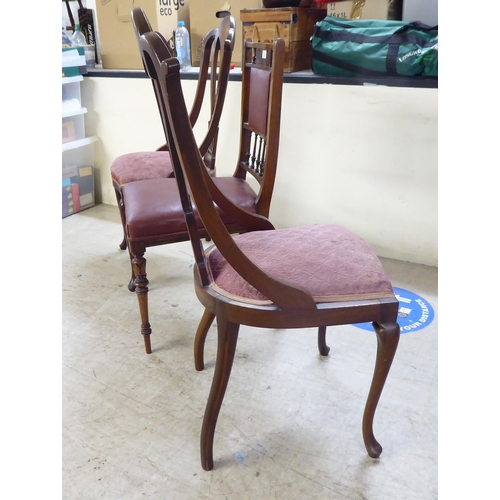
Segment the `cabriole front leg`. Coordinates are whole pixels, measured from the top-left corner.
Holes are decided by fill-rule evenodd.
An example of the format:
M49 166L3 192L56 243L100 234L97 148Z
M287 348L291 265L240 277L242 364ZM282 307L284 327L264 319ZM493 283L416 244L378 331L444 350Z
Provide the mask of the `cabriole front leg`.
M362 429L364 442L369 456L373 458L378 458L382 452L382 447L374 437L373 428L373 422L376 409L398 345L400 334L400 328L397 322L391 323L379 324L374 322L373 326L377 335L377 351L376 362L372 381L363 417Z
M208 399L202 426L200 443L201 459L202 466L204 470L208 471L213 469L213 445L215 429L219 413L228 383L234 359L239 329L239 324L231 323L217 314L218 342L216 364L210 392Z

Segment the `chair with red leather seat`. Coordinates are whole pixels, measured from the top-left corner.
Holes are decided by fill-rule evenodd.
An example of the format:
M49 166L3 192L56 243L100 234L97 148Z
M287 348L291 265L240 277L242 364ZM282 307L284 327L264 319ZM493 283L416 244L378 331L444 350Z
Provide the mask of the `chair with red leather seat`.
M276 173L278 152L283 75L284 47L280 46L274 50L273 64L263 67L259 75L251 71L251 67L242 67L242 89L240 135L240 148L234 176L214 176L214 182L234 204L247 213L259 214L257 218L251 217L252 221L261 220L265 227L269 227L268 218ZM133 271L133 282L131 288L137 293L141 318L141 329L147 354L151 352L149 312L147 296L148 292L145 252L148 247L190 240L176 179L170 178L157 178L131 182L122 186L126 238L131 258ZM235 233L252 230L250 226L243 226L223 211L223 207L217 207L228 232ZM207 312L201 325L199 339L203 339L213 320L213 314ZM222 59L231 58L232 42L227 38L221 49ZM157 34L162 44L161 55L165 60L172 56L162 35ZM142 53L147 74L153 80L158 80L148 62L148 54ZM201 234L208 236L194 208L194 220ZM258 183L258 192L254 191L246 176L251 175ZM219 95L226 90L227 81L222 80L219 85ZM159 108L165 128L164 111L159 100ZM214 114L221 112L221 107L216 103ZM203 340L199 340L198 350L203 350ZM253 228L262 228L257 221ZM218 116L211 119L218 123ZM198 148L202 155L202 147Z

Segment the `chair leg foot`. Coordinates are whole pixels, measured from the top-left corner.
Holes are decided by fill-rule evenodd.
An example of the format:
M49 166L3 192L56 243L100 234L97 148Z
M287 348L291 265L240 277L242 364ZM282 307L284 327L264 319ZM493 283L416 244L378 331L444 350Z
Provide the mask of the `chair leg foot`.
M374 373L363 417L362 429L364 442L369 456L373 458L378 458L382 452L383 448L374 437L373 430L373 422L376 409L398 345L400 334L400 328L396 321L392 323L379 324L374 322L373 326L377 335L377 353Z
M144 344L145 348L145 352L148 354L151 354L152 350L151 348L150 333L148 334L143 334Z
M326 343L326 331L327 327L319 327L318 330L318 348L320 355L325 356L329 355L330 348Z
M198 371L202 371L204 368L204 352L205 340L209 330L214 320L215 316L212 312L207 309L205 309L201 320L196 333L194 344L194 353L195 369Z
M122 251L123 250L127 249L127 241L125 236L124 236L122 241L119 245L119 247Z
M201 462L203 469L208 471L213 469L213 443L216 424L229 379L234 359L239 329L239 325L229 322L218 315L217 320L218 339L217 356L213 380L203 420L200 442Z

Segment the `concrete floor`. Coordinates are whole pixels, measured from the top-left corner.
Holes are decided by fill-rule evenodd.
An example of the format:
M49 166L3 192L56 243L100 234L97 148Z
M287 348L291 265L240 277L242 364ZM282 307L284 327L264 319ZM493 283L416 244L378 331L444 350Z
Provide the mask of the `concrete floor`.
M233 371L219 419L214 444L215 470L206 473L200 466L199 439L202 417L212 378L216 345L215 327L209 335L205 352L206 370L195 372L192 352L193 336L203 310L193 292L191 252L189 242L147 249L153 354L144 354L136 296L126 288L130 272L128 253L117 249L122 235L117 206L99 205L62 220L63 262L63 392L62 478L63 498L68 500L203 499L316 499L395 500L437 499L438 428L437 405L438 324L437 269L409 263L382 259L395 287L407 289L425 298L434 308L435 320L424 329L403 335L375 417L375 434L385 450L376 461L367 456L361 434L361 420L376 353L376 335L352 325L328 328L329 357L320 357L316 347L316 330L277 331L241 327Z

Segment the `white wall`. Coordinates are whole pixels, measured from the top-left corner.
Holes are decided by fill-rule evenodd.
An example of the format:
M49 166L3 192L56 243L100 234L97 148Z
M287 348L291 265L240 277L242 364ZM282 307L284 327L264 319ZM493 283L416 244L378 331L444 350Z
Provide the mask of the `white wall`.
M280 153L276 186L270 216L274 224L279 227L318 223L340 223L354 231L375 247L380 256L438 266L437 239L437 176L438 172L437 121L437 89L392 88L379 86L352 86L317 84L284 84ZM146 79L87 77L82 84L82 97L89 111L86 117L87 133L100 136L95 148L96 186L97 201L116 205L108 167L118 155L132 151L153 150L165 141L150 81ZM219 175L232 175L238 148L238 129L241 83L230 82L221 123L217 165ZM182 81L189 106L197 84L193 81ZM201 136L207 122L205 114L200 120L197 136Z
M402 16L402 20L410 22L415 21L420 21L430 26L438 25L438 0L403 0Z

